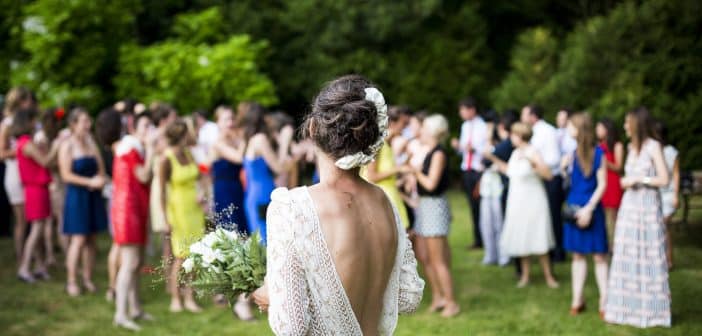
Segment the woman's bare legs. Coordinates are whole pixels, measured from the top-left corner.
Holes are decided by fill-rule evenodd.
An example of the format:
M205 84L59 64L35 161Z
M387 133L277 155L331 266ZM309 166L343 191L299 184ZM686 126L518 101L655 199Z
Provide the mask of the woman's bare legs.
M135 296L135 288L137 284L136 278L138 275L140 260L140 254L139 247L134 245L123 245L116 249L121 262L119 268L116 279L115 296L115 303L116 309L114 319L115 325L132 330L140 330L141 328L134 322L129 313L129 310L141 312L141 307L139 306L138 297Z
M583 306L584 302L583 297L583 292L586 279L587 275L587 262L584 255L577 253L573 253L572 258L572 296L571 309L577 309Z
M666 225L665 237L666 241L666 256L668 264L668 268L669 270L673 268L673 254L672 237L671 230L673 219L672 215L665 218L664 221Z
M445 251L449 248L447 239L444 235L443 237L427 237L426 242L429 259L441 292L445 301L445 306L441 316L450 317L454 316L460 312L460 308L455 300L453 289L453 283L450 268L450 254Z
M558 288L559 286L558 282L555 279L552 274L550 259L549 255L548 254L541 255L539 256L539 260L543 270L544 275L547 285L551 288Z
M423 266L425 275L429 283L432 294L432 302L429 309L430 312L435 312L443 308L445 304L444 296L442 292L434 269L430 259L429 259L427 247L427 238L416 236L416 243L415 247L417 259Z
M96 252L95 234L89 234L86 238L85 245L82 252L82 275L83 285L87 291L91 293L95 293L97 289L92 281L92 276L95 264Z
M43 232L45 259L45 263L47 266L51 266L55 265L56 261L54 250L54 229L51 218L49 218L44 220L45 224L43 227Z
M181 312L183 309L183 304L180 295L180 288L178 280L179 271L183 261L183 259L177 258L173 258L173 262L170 266L169 280L167 284L168 288L168 291L171 295L170 312Z
M162 243L162 256L163 274L166 274L166 290L171 295L171 276L173 264L175 262L172 253L170 233L161 233Z
M24 211L24 204L17 205L12 205L13 215L15 220L13 233L14 239L16 260L18 264L21 263L22 258L22 254L24 250L25 236L27 228L27 224L25 220Z
M46 220L37 220L32 222L29 236L24 246L24 250L22 253L22 257L19 269L18 270L18 276L29 282L34 282L35 279L30 270L32 260L35 260L38 269L44 268L43 258L40 254L36 252L38 245L43 233Z
M599 303L599 309L601 313L603 311L607 296L608 266L608 261L607 254L594 254L593 258L594 260L595 275L599 293L600 294Z
M606 223L607 231L607 236L609 244L610 250L613 245L614 230L615 230L616 223L618 211L618 209L614 208L605 208Z
M120 269L120 261L121 257L120 246L113 242L109 251L107 260L108 276L108 288L106 292L106 298L109 303L115 299L116 281L117 274Z
M521 267L521 275L520 280L517 285L518 288L522 288L528 285L529 283L530 263L529 256L523 256L525 257L520 257L519 260Z
M78 287L77 276L78 264L83 248L86 243L87 237L86 235L72 235L71 234L66 258L67 280L67 285L66 289L69 295L76 296L80 294L80 288Z

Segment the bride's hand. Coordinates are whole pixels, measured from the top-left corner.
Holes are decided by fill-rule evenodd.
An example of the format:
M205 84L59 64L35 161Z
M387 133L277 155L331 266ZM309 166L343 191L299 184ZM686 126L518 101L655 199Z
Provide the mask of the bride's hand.
M268 310L269 304L269 300L267 286L264 282L264 285L259 288L252 293L251 296L256 304L258 305L259 309L261 312L265 312Z

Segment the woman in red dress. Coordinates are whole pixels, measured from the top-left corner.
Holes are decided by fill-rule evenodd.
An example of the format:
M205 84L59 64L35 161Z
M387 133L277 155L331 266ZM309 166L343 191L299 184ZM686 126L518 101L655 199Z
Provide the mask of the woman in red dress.
M145 112L135 116L135 127L133 133L124 136L114 147L113 176L113 198L110 212L114 233L113 238L115 243L119 245L120 266L117 274L115 291L116 311L114 319L115 325L132 330L138 330L141 328L135 323L135 319L153 319L141 309L138 296L139 280L139 270L143 260L143 252L147 239L147 232L149 204L149 186L152 151L146 140L151 120L148 114Z
M49 185L51 181L51 173L46 167L55 160L58 148L57 141L48 153L35 144L32 139L38 112L32 108L17 111L14 118L11 131L17 139L16 157L21 181L24 190L25 204L24 211L25 219L31 223L31 230L23 249L22 257L18 273L18 279L31 284L36 280L35 275L44 280L49 278L46 268L45 261L37 250L42 234L51 223L51 206L49 194ZM35 260L36 271L34 276L30 271L31 260Z
M619 138L619 135L613 121L607 118L603 118L596 124L596 133L599 143L599 147L605 152L607 172L607 184L601 202L605 210L608 235L608 240L611 244L618 210L620 206L623 194L623 190L620 183L620 175L623 171L624 155L624 147Z

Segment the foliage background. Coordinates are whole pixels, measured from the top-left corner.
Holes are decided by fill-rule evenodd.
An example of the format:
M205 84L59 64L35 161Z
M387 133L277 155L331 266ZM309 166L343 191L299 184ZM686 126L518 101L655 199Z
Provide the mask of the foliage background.
M493 1L421 0L412 1L296 0L175 0L153 1L119 0L0 0L0 91L5 92L13 85L26 85L36 91L42 104L83 104L95 110L125 95L145 100L168 100L185 113L195 108L207 108L252 98L300 116L315 92L326 80L350 72L362 73L380 85L390 102L447 114L457 130L456 101L466 95L476 96L484 108L492 107L500 111L533 102L543 105L551 118L559 107L587 110L598 116L609 116L621 122L625 111L643 104L668 123L672 140L682 151L684 167L702 167L702 149L695 146L695 135L702 130L702 119L695 115L702 106L702 44L700 40L702 3L692 0Z

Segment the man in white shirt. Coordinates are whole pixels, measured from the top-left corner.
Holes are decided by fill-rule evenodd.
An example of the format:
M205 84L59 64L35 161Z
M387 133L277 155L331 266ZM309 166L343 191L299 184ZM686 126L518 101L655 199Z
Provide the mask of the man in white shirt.
M216 124L208 119L207 112L204 110L195 110L193 114L198 136L196 145L193 149L193 155L196 162L201 163L205 162L211 146L217 141L219 134L219 129ZM227 106L218 106L215 113L221 109L227 110L225 109L231 110L231 108Z
M566 128L568 119L572 111L564 108L559 110L556 117L557 135L562 157L568 154L572 154L576 150L577 144L575 139L568 133Z
M459 115L463 121L459 139L452 139L452 147L462 154L461 166L463 186L471 208L474 242L470 247L473 248L482 248L483 244L479 223L480 195L476 188L479 182L484 167L482 153L484 153L488 143L487 127L484 121L478 114L478 108L474 99L469 97L459 101Z
M521 121L532 126L533 135L530 142L533 148L539 152L546 165L550 167L553 177L551 180L544 181L548 198L554 236L556 241L556 246L551 252L551 259L555 262L561 262L565 260L565 254L562 243L563 239L561 213L564 200L563 179L560 173L561 149L556 128L544 121L542 109L535 105L528 105L523 108L521 112Z

